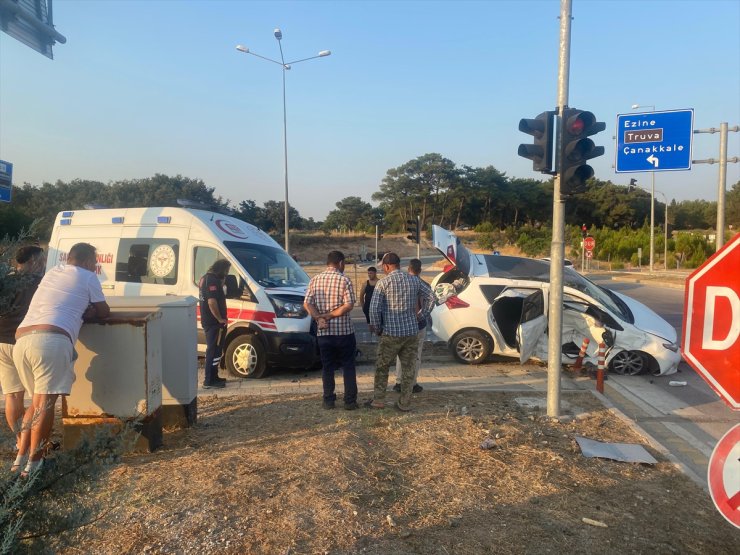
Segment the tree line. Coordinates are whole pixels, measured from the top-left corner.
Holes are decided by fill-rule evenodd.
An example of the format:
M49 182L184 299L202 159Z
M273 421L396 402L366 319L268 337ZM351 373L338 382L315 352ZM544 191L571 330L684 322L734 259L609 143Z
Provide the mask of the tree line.
M551 226L553 180L512 178L492 166L481 167L460 166L437 153L429 153L388 170L377 190L369 194L376 206L355 195L338 200L323 222L304 217L291 205L289 212L290 228L296 230L351 231L373 233L377 224L385 232L402 232L408 220L420 218L423 231L428 232L432 224L454 229L488 224L494 229L529 227L535 229ZM284 202L271 200L260 206L253 200L243 200L237 204L225 199L200 179L157 174L153 177L107 183L87 180L58 181L37 186L28 183L14 188L12 203L0 207L0 237L14 234L39 219L41 238L48 239L55 216L60 210L79 210L89 205L114 207L155 206L177 206L177 199L183 198L212 206L217 210L226 211L277 236L282 233L284 222ZM650 193L638 188L592 178L585 192L566 202L566 222L571 225L616 229L638 229L650 220ZM672 201L668 205L669 229L713 229L716 219L716 202L704 200ZM740 224L740 181L728 191L726 199L726 223L736 229ZM662 227L666 205L655 198L655 225Z

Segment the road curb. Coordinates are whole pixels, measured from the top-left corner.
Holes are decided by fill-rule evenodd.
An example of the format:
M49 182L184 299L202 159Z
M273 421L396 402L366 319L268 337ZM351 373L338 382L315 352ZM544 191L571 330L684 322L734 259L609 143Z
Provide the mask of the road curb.
M651 434L643 428L634 420L630 418L619 409L614 404L606 395L600 393L594 389L589 389L594 396L601 401L608 410L623 422L633 429L636 433L644 438L653 448L664 456L673 465L698 485L708 492L706 480L700 476L683 463L676 457L659 441ZM611 388L618 391L620 387L606 382L606 388Z
M655 280L649 277L636 277L636 278L620 276L612 276L609 280L619 282L637 283L643 285L651 285L659 287L681 290L684 290L684 284L658 280Z

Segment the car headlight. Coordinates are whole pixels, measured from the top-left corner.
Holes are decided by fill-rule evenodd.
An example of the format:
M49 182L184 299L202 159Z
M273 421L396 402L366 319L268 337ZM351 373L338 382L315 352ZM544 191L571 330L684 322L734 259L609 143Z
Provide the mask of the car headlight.
M674 343L663 343L663 347L673 352L678 352L679 348L678 344Z
M280 297L276 296L271 296L270 299L275 308L276 316L280 318L304 318L307 314L306 310L304 309L303 304L300 300L293 298Z

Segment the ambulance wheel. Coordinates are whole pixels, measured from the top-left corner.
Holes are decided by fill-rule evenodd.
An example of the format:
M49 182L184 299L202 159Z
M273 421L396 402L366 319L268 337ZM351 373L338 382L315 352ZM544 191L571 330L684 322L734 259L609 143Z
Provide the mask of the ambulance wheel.
M258 379L263 377L267 374L266 355L265 350L259 338L253 335L247 334L241 334L232 339L227 348L225 353L227 369L235 376L243 378L251 378Z

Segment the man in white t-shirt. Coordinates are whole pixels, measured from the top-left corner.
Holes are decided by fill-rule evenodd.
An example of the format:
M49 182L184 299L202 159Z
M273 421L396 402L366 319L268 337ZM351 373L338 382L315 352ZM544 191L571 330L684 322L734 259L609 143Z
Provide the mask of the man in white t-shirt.
M54 421L54 406L59 395L69 395L75 376L73 368L73 350L84 318L106 318L110 312L96 274L96 248L86 243L77 243L70 249L66 264L58 266L46 273L33 297L27 313L17 330L13 358L23 386L32 396L33 414L31 418L24 418L24 429L30 429L30 434L22 434L19 454L29 454L29 460L22 475L28 475L41 467L43 450L49 439Z

